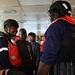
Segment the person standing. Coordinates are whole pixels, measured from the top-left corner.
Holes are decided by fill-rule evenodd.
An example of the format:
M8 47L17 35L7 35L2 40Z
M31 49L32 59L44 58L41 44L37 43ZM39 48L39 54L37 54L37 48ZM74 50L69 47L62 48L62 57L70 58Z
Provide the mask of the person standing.
M0 32L0 69L7 69L10 68L8 69L13 68L15 67L10 63L8 52L8 39L11 43L11 38L16 36L17 30L19 26L16 20L12 19L6 19L8 20L4 21L4 31L6 32Z
M13 39L17 39L17 37L19 37L22 39L17 41L16 42L17 47L18 45L20 55L22 62L20 67L18 68L25 73L27 75L33 75L33 71L35 68L36 63L36 59L34 54L32 50L32 45L26 40L27 36L27 31L23 28L22 27L19 31L19 36L16 37L16 38Z
M31 31L28 35L28 40L31 44L32 45L32 49L36 57L36 67L35 71L37 72L38 64L39 64L40 52L40 44L36 42L36 34L32 32ZM35 74L36 74L36 73L35 72Z
M70 61L75 62L74 56L75 52L74 53L75 47L75 42L74 44L75 40L74 34L73 32L75 31L74 27L75 29L75 19L74 21L70 15L71 15L71 5L66 1L57 1L53 3L50 7L48 12L52 22L51 24L45 33L45 40L43 49L42 54L40 58L39 69L38 67L37 75L48 75L49 72L51 72L51 70L53 67L56 68L55 72L56 73L51 75L71 75L71 74L72 73L72 75L74 75L75 75L74 73L71 72L71 73L69 72L73 70L73 69L71 70L71 66L72 68L74 64L72 65L73 64L69 64L72 62ZM58 65L58 67L56 67L53 66ZM59 71L58 69L59 67ZM71 53L73 54L70 54Z

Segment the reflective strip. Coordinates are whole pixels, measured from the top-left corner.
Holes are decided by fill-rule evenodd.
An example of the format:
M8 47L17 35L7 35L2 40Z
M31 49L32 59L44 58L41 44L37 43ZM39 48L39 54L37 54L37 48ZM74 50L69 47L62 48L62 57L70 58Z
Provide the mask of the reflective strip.
M7 51L9 49L7 48L3 47L5 48L0 48L0 52L4 50Z
M64 3L63 2L63 6L66 8L64 9L68 9L67 5Z
M71 14L71 11L68 11L69 14Z

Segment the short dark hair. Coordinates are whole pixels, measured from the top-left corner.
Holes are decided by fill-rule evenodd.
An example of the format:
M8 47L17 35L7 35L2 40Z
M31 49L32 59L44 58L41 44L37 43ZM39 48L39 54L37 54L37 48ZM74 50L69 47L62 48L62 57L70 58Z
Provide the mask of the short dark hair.
M12 19L6 19L8 20L4 21L4 28L5 30L6 26L10 26L9 27L13 26L17 28L19 27L18 22L16 20Z
M32 36L32 37L36 38L36 34L32 32L31 31L28 35L28 36Z

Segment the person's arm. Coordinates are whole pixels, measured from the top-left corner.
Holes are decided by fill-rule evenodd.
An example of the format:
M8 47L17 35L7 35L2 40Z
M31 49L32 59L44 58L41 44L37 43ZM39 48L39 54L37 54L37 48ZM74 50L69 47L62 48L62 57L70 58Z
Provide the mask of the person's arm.
M2 74L4 70L0 70L0 75L2 75Z
M7 75L7 73L9 69L3 69L5 70L0 70L0 75Z
M47 30L45 34L45 39L46 37L44 44L42 54L40 58L40 61L38 70L37 75L48 75L48 74L51 70L51 66L52 66L58 62L58 55L57 55L60 49L61 45L61 41L62 37L61 39L64 29L63 31L64 28L63 25L59 22L56 24L52 24Z
M50 70L51 66L44 63L40 61L37 73L37 75L48 75L48 74Z

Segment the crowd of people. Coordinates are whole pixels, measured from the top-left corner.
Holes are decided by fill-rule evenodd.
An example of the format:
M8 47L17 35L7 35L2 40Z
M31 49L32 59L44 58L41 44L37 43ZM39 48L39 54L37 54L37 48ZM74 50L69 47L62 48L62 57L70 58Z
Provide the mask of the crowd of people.
M75 47L75 38L74 34L75 30L75 20L72 19L71 14L71 5L66 1L56 1L51 5L49 10L48 11L51 19L50 19L52 23L51 24L45 33L45 35L41 38L42 42L40 43L36 42L36 34L33 32L28 33L28 36L26 29L22 28L18 31L19 26L18 22L16 20L12 19L8 19L5 21L4 22L4 32L0 32L0 75L49 75L47 74L52 75L75 75L75 71L74 73L75 67L74 69L75 63L74 51ZM20 66L16 67L10 62L8 52L8 40L12 43L14 44L14 39L16 40L15 45L18 47L19 53L20 56L22 61ZM18 32L18 35L16 35L17 33ZM72 69L74 70L71 70Z
M8 68L10 72L10 69L15 69L19 71L21 71L27 75L33 75L33 72L35 72L35 75L36 75L37 69L39 64L40 52L40 44L36 42L36 34L32 32L28 34L28 40L26 40L27 38L27 31L23 28L20 29L19 32L17 30L19 26L18 22L16 20L12 19L7 19L4 23L4 31L6 32L0 32L0 37L1 35L0 40L0 51L1 49L0 54L0 64L1 74L3 70L4 73L5 69L6 69L7 72ZM21 64L19 67L15 67L14 64L13 66L9 59L8 48L8 40L17 46L19 51L19 54L22 60ZM15 34L18 32L18 35Z

